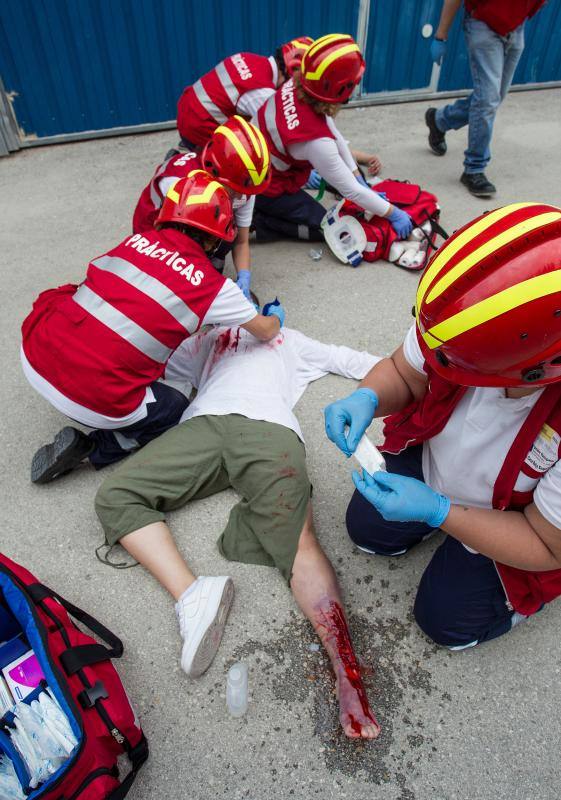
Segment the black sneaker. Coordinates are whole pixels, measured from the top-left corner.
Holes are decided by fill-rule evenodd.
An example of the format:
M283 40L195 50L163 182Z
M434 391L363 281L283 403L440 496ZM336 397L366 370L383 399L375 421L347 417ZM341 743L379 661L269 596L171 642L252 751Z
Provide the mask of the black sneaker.
M93 451L95 444L80 430L67 426L57 433L53 443L42 446L35 454L32 460L31 471L31 479L32 483L44 484L74 469Z
M496 187L488 180L483 172L479 173L468 173L464 172L459 180L467 187L471 194L478 197L488 197L494 195L496 192Z
M431 107L425 112L425 122L429 129L428 143L432 152L439 156L443 156L447 151L447 147L445 139L445 134L437 127L435 117L437 108Z

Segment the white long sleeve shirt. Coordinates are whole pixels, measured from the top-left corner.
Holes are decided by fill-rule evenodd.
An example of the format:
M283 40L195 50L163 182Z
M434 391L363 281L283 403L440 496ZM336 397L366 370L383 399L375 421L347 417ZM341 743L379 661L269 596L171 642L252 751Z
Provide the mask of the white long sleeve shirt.
M357 166L345 140L336 127L332 118L326 117L327 122L336 139L324 137L291 145L288 149L291 156L299 160L307 160L327 182L336 188L342 196L350 200L372 214L383 216L389 211L390 204L375 192L359 183L353 173Z
M303 440L301 428L292 410L310 382L330 373L361 380L380 359L368 353L356 351L344 346L328 345L312 339L293 329L283 328L275 338L268 342L261 342L242 328L220 326L204 331L184 342L171 357L166 368L165 379L178 383L188 383L198 389L197 396L184 413L182 421L196 416L238 414L252 419L272 422L290 428Z

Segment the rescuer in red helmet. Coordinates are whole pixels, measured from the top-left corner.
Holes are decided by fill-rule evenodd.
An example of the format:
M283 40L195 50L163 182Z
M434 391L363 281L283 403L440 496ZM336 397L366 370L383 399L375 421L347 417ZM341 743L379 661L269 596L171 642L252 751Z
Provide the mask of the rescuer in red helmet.
M358 46L349 34L329 34L318 39L309 46L292 78L283 84L261 107L252 121L263 133L271 153L272 177L270 185L256 200L253 224L257 241L270 241L284 237L319 241L324 238L320 226L326 209L303 190L313 169L341 194L374 215L387 217L400 237L405 238L412 230L412 221L408 214L393 206L370 188L361 174L346 142L334 124L333 117L350 98L365 69L365 63Z
M447 535L433 556L421 580L413 612L422 630L439 644L459 650L499 636L561 594L561 209L541 203L516 203L485 214L457 231L431 259L418 286L415 323L401 347L390 357L377 364L352 395L325 408L327 436L347 455L351 454L375 416L386 417L384 446L388 471L352 475L357 489L347 509L347 528L352 541L366 553L401 555L440 529Z
M183 91L178 103L177 127L184 147L190 150L204 146L211 136L217 125L222 124L235 114L251 119L269 96L293 74L307 48L313 41L310 37L301 36L279 46L274 56L269 57L246 52L238 53L225 59Z
M269 152L263 136L260 131L240 116L235 116L217 127L201 153L172 151L171 155L157 167L150 182L141 193L133 217L133 233L140 233L153 227L169 187L179 179L184 177L195 168L203 168L226 188L231 198L237 230L236 238L231 243L224 240L211 260L216 269L223 271L226 254L231 250L237 274L237 284L250 300L251 268L249 233L254 207L255 195L265 190L270 183L271 175Z
M236 231L230 199L227 190L203 170L194 170L168 189L154 228L132 235L107 253L90 262L85 279L80 285L70 284L41 293L23 324L21 358L24 372L30 384L59 411L71 419L94 430L88 435L73 427L64 427L51 443L38 449L31 466L31 481L43 484L73 469L87 457L96 469L118 461L177 423L189 403L182 393L160 382L169 357L182 342L206 324L239 325L264 342L277 335L285 315L280 305L269 311L278 318L261 316L233 283L214 270L208 258L222 240L233 241Z

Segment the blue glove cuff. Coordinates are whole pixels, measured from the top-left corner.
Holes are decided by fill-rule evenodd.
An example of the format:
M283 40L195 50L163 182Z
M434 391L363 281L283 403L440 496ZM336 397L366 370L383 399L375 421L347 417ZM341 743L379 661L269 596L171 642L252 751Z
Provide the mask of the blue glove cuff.
M435 498L437 499L438 505L430 517L425 520L427 524L434 528L440 528L447 517L451 506L451 501L447 496L435 493Z
M379 401L378 397L375 391L369 388L365 387L361 387L355 391L355 394L359 393L360 394L365 394L371 398L375 403L377 408Z

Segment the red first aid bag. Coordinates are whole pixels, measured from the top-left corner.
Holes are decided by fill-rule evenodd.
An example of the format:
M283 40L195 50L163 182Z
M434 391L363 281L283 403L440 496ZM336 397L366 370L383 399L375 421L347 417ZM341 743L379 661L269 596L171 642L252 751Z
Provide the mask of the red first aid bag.
M34 690L19 701L29 704L48 688L67 718L73 734L78 743L64 762L45 780L32 789L28 765L10 737L10 730L14 730L13 713L7 712L0 721L0 755L11 760L24 795L30 800L119 800L125 797L148 754L147 742L112 660L123 655L123 645L119 639L90 615L71 604L39 582L32 574L0 553L0 658L15 644L28 651L32 650L44 678ZM129 772L121 780L117 761L125 753L129 761ZM74 620L90 630L105 644L101 644L78 628Z
M436 239L437 233L446 238L448 237L439 224L440 211L437 198L434 194L424 190L418 185L403 181L388 179L376 184L372 187L374 191L385 193L389 202L407 212L417 227L430 222L430 231L427 235L429 248L436 248ZM364 210L347 199L340 210L340 215L347 214L358 219L365 232L367 239L367 246L362 254L363 260L372 262L379 259L390 260L390 248L399 238L390 223L385 217L373 216L370 220L366 220Z

